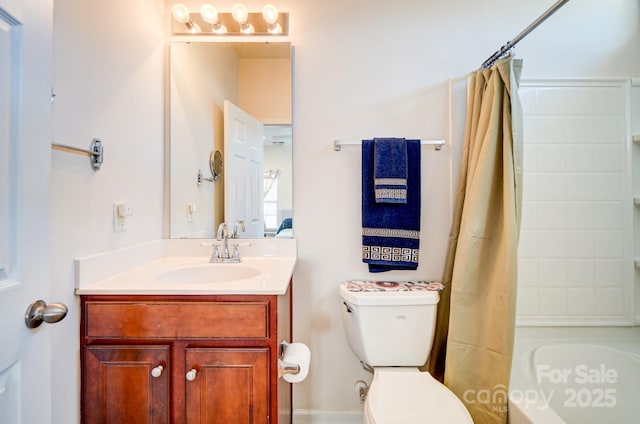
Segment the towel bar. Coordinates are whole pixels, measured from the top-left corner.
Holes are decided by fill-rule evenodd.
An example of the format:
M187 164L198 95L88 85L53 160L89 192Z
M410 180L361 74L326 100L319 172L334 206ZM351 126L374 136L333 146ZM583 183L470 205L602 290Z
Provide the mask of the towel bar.
M444 139L437 139L433 140L425 139L420 141L422 145L433 145L435 148L435 150L441 150L442 146L446 143ZM345 142L340 140L334 140L333 145L334 151L341 151L343 145L361 145L361 141L354 142L350 141Z
M76 154L89 156L91 161L91 165L94 170L95 171L99 170L103 162L103 158L104 150L100 139L94 138L90 146L90 150L87 150L65 145L61 144L51 143L52 149Z

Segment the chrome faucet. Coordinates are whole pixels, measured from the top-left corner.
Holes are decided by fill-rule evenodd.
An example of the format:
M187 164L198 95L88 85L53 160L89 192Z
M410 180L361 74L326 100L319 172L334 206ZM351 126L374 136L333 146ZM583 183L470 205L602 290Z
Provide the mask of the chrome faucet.
M245 223L243 220L240 220L236 221L233 228L233 232L231 236L231 238L235 239L238 238L238 229L239 229L243 232L246 230Z
M224 257L228 257L229 253L228 238L228 227L226 223L222 222L218 227L216 239L219 241L223 241L223 249L222 256Z
M237 243L232 246L234 252L230 252L229 245L229 236L227 223L222 222L218 228L216 238L217 241L222 241L222 253L219 249L219 245L214 245L214 250L210 259L210 262L214 263L237 263L241 262L239 250ZM234 232L238 231L234 226Z

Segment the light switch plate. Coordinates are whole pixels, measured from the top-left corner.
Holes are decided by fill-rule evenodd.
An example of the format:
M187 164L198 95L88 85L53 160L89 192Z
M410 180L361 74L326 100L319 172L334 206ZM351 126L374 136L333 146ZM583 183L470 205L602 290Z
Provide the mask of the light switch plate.
M120 211L124 204L122 203L114 203L113 206L113 232L123 232L127 230L126 217L121 215Z
M187 222L193 222L194 217L194 213L198 211L198 206L194 203L187 203Z

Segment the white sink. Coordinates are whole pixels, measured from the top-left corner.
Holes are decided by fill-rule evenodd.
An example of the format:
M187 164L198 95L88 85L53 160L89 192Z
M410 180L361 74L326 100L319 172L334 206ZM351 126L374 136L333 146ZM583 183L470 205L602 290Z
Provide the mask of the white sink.
M259 277L263 272L259 269L241 264L208 263L174 268L157 273L153 279L159 282L180 283L195 284L227 283Z
M296 239L247 239L240 249L242 263L209 263L211 249L202 247L202 239L167 239L161 241L144 244L76 260L76 293L80 295L282 295L287 292L296 263Z

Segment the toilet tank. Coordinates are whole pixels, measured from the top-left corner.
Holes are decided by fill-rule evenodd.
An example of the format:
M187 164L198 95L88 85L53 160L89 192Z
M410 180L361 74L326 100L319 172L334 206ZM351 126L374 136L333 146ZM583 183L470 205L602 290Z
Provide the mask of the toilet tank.
M372 367L385 366L423 366L427 360L432 346L436 319L436 309L439 298L439 292L423 289L418 286L408 287L411 289L397 291L376 289L381 287L397 284L416 284L416 282L346 282L340 285L339 291L342 302L342 317L347 338L352 351L364 362Z

